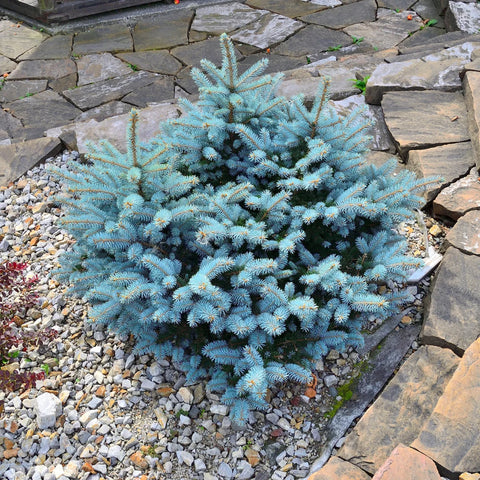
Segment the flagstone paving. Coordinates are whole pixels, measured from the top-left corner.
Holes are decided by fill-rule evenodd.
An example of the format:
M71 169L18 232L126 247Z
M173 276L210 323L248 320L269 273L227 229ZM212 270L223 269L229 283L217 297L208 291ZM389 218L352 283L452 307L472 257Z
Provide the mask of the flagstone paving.
M66 147L85 153L87 141L107 138L120 149L125 148L123 135L131 106L140 107L140 136L143 141L159 133L159 122L182 114L176 100L185 95L195 101L198 90L188 74L204 58L219 63L218 35L226 31L233 39L241 70L264 57L270 58L269 73L284 72L285 78L277 92L288 97L304 92L307 103L313 100L321 79L329 76L332 104L345 115L354 105L363 105L372 121L369 161L381 163L395 154L403 163L396 168L410 168L420 177L441 176L437 184L428 186L425 196L433 215L454 226L445 238L445 256L435 276L420 338L424 345L411 355L345 439L345 433L392 374L419 330L419 325L398 330L398 319L391 319L384 333L391 344L398 338L395 361L388 353L370 377L380 379L373 390L345 405L332 420L326 441L308 480L382 479L440 479L439 471L451 478L468 478L464 472L480 472L480 438L478 434L479 359L480 318L478 314L480 273L480 177L480 7L473 3L441 0L347 0L250 0L204 6L182 7L136 20L98 25L87 30L50 35L9 20L0 20L0 74L4 74L0 98L0 185L8 184L37 163ZM270 478L258 467L255 479ZM365 97L357 86L367 78ZM274 480L293 479L287 472Z

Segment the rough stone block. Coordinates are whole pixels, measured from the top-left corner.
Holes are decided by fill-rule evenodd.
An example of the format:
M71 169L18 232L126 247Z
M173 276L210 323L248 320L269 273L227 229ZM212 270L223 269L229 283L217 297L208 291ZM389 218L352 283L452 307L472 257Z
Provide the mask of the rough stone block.
M40 430L48 429L54 426L57 418L62 414L62 405L58 397L50 393L46 392L38 396L35 400L35 404L34 408L37 418L37 423Z
M475 154L476 165L480 170L480 72L471 71L467 71L464 78L464 92L468 118L468 126Z
M349 462L345 461L338 457L332 456L326 464L321 469L309 476L306 480L370 480L370 476L356 466Z
M459 219L455 225L446 236L446 240L449 244L466 253L472 253L470 254L480 255L480 210L474 210L467 213Z

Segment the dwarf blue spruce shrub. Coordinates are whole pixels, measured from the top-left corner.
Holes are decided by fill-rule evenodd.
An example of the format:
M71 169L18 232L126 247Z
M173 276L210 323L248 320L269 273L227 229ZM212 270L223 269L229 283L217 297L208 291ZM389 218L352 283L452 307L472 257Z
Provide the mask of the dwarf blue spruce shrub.
M127 151L123 154L106 141L90 148L90 164L73 163L55 172L66 181L67 194L60 200L67 212L62 224L77 240L73 250L63 256L59 276L91 304L90 319L135 337L138 351L171 358L182 366L190 384L208 376L210 390L223 393L222 401L231 407L233 421L244 423L250 409L266 409L267 387L288 380L309 383L314 362L333 348L340 350L363 344L360 329L367 316L388 317L408 298L405 291L380 294L377 288L389 280L402 282L410 269L419 266L419 260L405 256L406 241L394 231L399 223L412 218L423 200L414 194L425 185L406 170L394 176L395 160L379 167L367 164L363 156L369 139L365 134L368 125L360 110L341 118L328 102L328 82L323 83L311 108L306 108L301 94L289 100L274 95L281 76L260 76L268 63L264 59L239 75L231 41L223 34L220 39L223 56L221 69L206 60L192 73L201 93L197 105L182 99L183 117L163 123L160 136L143 145L136 136L138 113L132 112L127 135Z

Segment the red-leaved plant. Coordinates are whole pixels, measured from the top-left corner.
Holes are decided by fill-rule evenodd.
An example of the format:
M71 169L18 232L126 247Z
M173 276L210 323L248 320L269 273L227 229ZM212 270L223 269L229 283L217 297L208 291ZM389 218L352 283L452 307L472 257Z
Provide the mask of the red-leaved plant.
M44 372L36 373L19 372L15 370L10 370L4 367L13 361L20 350L25 351L29 348L33 348L50 341L58 332L50 329L37 332L26 332L20 326L28 309L36 305L38 301L38 294L33 291L33 287L39 282L37 277L27 279L25 275L26 263L6 262L0 265L0 391L16 391L30 388L36 381L44 378ZM3 404L0 400L0 414L3 410Z

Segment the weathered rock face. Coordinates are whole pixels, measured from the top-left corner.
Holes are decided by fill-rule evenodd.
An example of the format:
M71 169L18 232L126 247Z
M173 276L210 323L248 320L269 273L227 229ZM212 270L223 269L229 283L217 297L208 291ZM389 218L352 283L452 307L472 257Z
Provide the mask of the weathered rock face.
M77 60L78 80L77 85L80 86L109 79L118 77L132 73L132 69L127 66L119 59L108 53L104 53L100 54L85 55Z
M480 208L480 183L478 175L475 169L472 169L468 176L464 177L447 187L438 194L433 203L433 210L434 216L441 216L450 218L456 220L470 210Z
M60 59L56 60L28 60L21 62L15 70L10 74L9 78L18 80L23 79L58 79L72 74L76 74L77 71L75 62L70 59Z
M480 26L480 9L476 3L471 3L456 1L449 1L445 20L447 27L451 30L460 30L471 34L478 33Z
M467 71L464 78L464 91L466 107L467 107L468 121L469 132L471 137L476 159L477 168L480 168L480 72L472 71Z
M10 145L0 145L0 186L7 185L10 181L14 181L38 163L58 153L61 149L61 142L56 138L40 138L19 143L15 143ZM15 157L15 162L10 161Z
M0 91L0 102L5 103L13 101L21 98L27 96L43 91L47 88L47 79L41 80L27 80L9 81L5 82L5 83Z
M158 51L130 52L117 54L116 56L139 69L162 74L175 75L182 68L182 64L177 60L166 50L160 50Z
M80 32L75 35L73 47L73 55L83 55L95 53L133 51L132 37L129 28L125 25L115 24L109 25L101 25L84 32Z
M0 72L5 73L9 73L14 70L17 64L13 61L6 57L2 55L0 55Z
M480 472L480 386L479 382L480 374L480 339L478 339L469 346L461 360L458 367L437 404L431 416L422 429L417 439L412 443L412 447L420 451L451 472ZM479 286L477 281L475 286Z
M472 253L470 254L480 255L480 210L474 210L467 213L459 219L455 225L446 236L446 240L449 244L466 253Z
M400 443L392 452L381 468L377 471L372 480L442 480L433 461L426 456Z
M431 91L413 91L411 92L391 92L384 95L382 105L386 123L398 147L401 154L405 157L409 150L417 148L425 148L444 144L461 142L469 140L466 109L462 94ZM415 115L411 115L414 110Z
M449 350L433 346L423 347L410 356L380 396L364 415L347 438L343 446L338 453L340 457L354 464L372 474L381 467L398 443L410 444L416 437L423 424L429 417L438 399L442 394L459 361L458 357Z
M425 319L421 335L424 343L449 347L460 354L480 335L480 317L478 313L480 302L480 258L472 255L467 255L454 248L448 248L440 267L436 275L431 294L426 303L426 310Z
M442 179L438 184L427 189L424 193L427 202L432 201L441 189L452 182L465 175L474 165L475 161L472 146L470 142L464 142L420 150L411 150L408 155L407 167L416 173L418 178L425 178L433 176L441 177Z
M18 58L20 60L46 60L70 58L73 40L73 35L56 35L46 39L37 47L28 51Z
M9 21L3 21L0 25L0 54L1 54L13 60L19 57L26 52L36 47L49 36L45 34L18 24L13 23Z
M338 457L333 456L329 460L320 470L307 477L307 480L369 480L371 477L362 470L351 463L345 461Z

